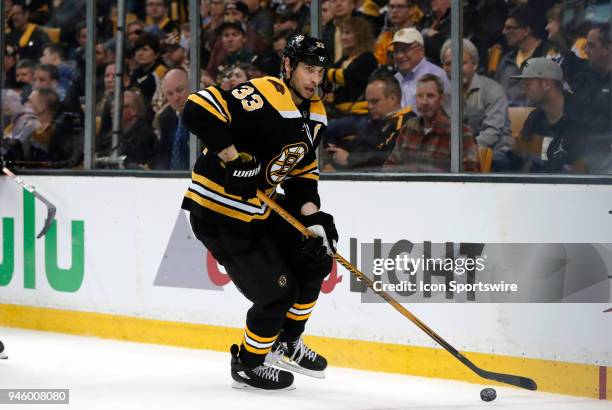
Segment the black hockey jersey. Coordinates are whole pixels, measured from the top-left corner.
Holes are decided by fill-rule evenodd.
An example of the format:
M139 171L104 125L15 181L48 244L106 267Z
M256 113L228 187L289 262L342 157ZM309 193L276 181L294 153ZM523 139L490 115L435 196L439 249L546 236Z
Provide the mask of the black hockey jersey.
M227 194L223 187L225 172L217 153L234 144L237 150L254 154L261 161L262 173L259 188L271 196L275 195L276 187L281 184L291 205L296 209L308 201L320 205L317 187L319 176L316 150L327 123L326 113L322 102L318 100L313 102L305 101L297 107L291 97L290 91L283 81L274 77L262 77L242 84L230 91L224 91L215 86L190 94L183 113L183 121L187 128L201 139L206 147L196 162L192 175L192 181L184 197L182 208L201 218L212 222L233 221L253 222L267 219L271 210L256 197L244 202L239 196Z

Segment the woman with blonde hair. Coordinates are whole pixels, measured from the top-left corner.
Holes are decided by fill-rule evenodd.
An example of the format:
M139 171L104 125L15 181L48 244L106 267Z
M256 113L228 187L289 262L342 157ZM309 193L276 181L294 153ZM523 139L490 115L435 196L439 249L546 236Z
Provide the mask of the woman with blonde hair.
M363 115L367 114L367 104L364 97L365 90L369 76L377 67L378 63L373 53L374 45L374 38L370 23L362 17L352 17L340 23L340 39L344 55L327 71L327 79L332 85L334 108L342 114Z

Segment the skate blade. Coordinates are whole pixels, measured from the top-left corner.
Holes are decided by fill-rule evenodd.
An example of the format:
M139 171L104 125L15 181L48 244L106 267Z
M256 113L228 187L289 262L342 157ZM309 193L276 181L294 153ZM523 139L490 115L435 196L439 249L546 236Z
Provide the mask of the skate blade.
M8 356L6 354L2 353L0 353L0 359L8 359Z
M242 390L246 390L262 392L269 392L271 393L281 391L288 391L293 390L296 388L293 384L287 387L280 389L263 389L254 387L242 382L234 381L232 385L232 388Z
M319 379L324 379L326 376L324 371L317 371L304 368L300 366L294 361L286 357L285 357L280 360L274 363L273 366L276 367L293 372L302 374L311 377Z

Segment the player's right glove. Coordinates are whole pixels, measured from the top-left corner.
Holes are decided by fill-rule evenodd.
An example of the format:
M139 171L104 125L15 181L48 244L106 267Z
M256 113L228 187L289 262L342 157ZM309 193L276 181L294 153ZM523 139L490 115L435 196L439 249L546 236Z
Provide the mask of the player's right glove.
M307 228L307 229L317 236L313 237L305 238L303 247L304 251L316 258L321 258L326 255L333 256L336 251L336 246L338 239L338 234L334 222L333 216L321 211L319 211L307 216L302 216L301 221Z
M239 196L246 200L255 197L258 185L261 169L261 165L254 155L244 152L240 152L236 158L229 162L225 163L225 180L224 185L225 191L229 194Z

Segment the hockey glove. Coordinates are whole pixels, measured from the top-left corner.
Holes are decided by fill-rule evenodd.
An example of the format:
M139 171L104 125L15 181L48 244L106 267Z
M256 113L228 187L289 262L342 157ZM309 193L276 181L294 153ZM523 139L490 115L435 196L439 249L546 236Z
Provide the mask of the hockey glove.
M224 185L225 191L229 194L239 196L246 200L255 197L258 185L261 166L258 160L251 154L244 152L240 152L234 160L225 163L225 181Z
M316 258L321 258L326 254L332 257L336 252L336 246L338 239L338 234L334 222L333 216L321 211L315 213L307 216L302 216L302 222L316 237L305 238L303 247L304 251Z

